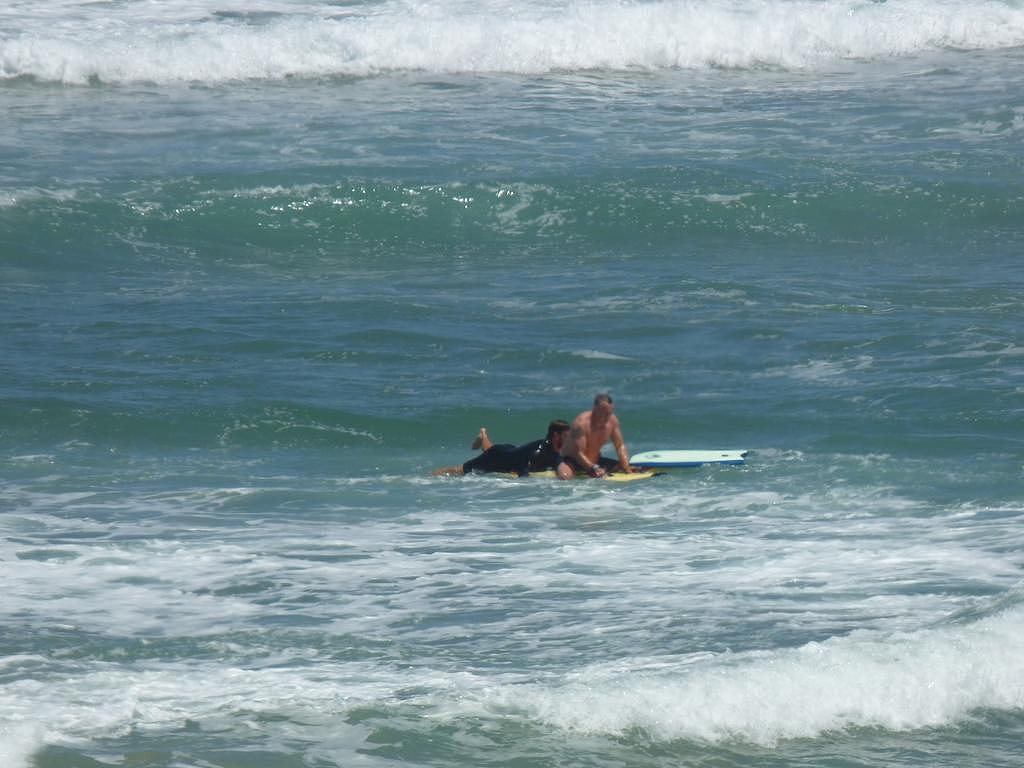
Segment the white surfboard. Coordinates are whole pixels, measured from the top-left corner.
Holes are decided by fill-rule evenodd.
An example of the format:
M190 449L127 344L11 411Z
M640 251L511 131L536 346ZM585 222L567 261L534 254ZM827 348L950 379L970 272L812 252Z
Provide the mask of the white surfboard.
M744 450L656 450L638 453L630 457L630 464L637 467L668 468L698 467L709 464L730 465L744 465L748 451Z

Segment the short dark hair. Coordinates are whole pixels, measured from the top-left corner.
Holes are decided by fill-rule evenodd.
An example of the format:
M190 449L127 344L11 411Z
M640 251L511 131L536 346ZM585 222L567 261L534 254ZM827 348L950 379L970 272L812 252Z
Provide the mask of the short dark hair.
M598 405L602 402L606 402L613 405L613 400L610 394L604 392L596 395L594 399L594 406Z
M570 425L566 421L558 419L550 421L547 433L547 439L551 439L556 433L567 431L570 429Z

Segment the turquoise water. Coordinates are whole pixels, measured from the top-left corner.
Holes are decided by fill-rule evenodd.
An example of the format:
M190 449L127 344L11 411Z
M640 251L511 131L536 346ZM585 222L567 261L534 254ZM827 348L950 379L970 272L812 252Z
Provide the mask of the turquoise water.
M0 12L0 286L0 763L11 768L349 766L1018 766L1024 729L1023 453L1024 13L1017 2L453 3L21 3ZM740 448L752 451L747 465L683 471L628 485L476 477L432 478L430 469L467 460L480 425L502 442L536 439L552 417L572 418L602 389L613 392L629 449Z

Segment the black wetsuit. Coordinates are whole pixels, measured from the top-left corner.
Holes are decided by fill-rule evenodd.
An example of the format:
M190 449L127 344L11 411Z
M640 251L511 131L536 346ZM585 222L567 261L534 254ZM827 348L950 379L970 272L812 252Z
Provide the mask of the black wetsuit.
M556 469L562 459L547 439L541 439L519 446L508 444L495 444L477 457L463 464L463 473L478 472L508 472L524 476L529 473Z

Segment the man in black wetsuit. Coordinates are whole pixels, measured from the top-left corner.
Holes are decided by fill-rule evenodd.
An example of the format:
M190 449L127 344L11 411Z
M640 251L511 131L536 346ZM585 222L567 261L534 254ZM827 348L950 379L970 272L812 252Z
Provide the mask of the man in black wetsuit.
M522 477L534 472L557 469L562 460L560 453L569 429L568 423L562 420L554 420L549 425L546 438L518 446L507 444L491 444L483 429L474 445L485 449L480 455L460 465L435 470L434 475L461 475L473 472L491 473L496 472L517 474Z

